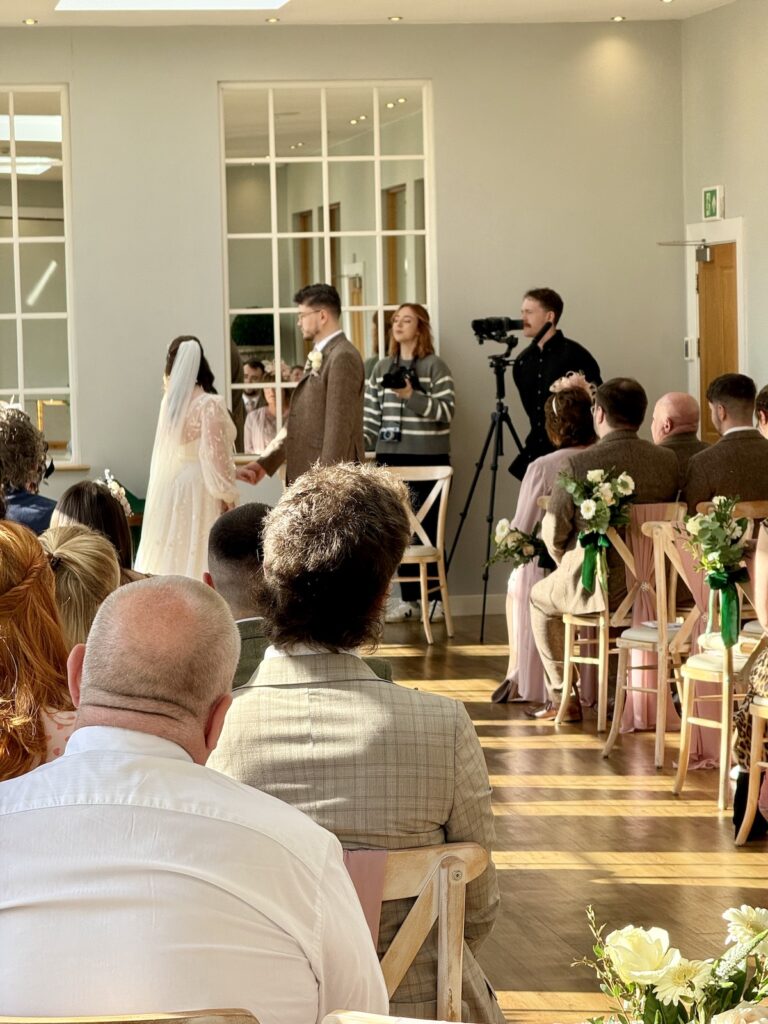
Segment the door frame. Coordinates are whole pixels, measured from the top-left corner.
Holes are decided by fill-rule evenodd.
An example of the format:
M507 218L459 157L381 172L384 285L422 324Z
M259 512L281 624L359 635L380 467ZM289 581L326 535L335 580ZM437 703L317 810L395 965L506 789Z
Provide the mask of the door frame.
M746 285L744 269L744 223L742 217L719 220L686 224L686 241L692 242L704 239L711 244L735 242L736 246L738 365L739 372L749 374L746 322ZM696 271L695 246L689 245L685 247L686 315L686 337L692 341L691 350L693 355L688 358L688 392L698 400L700 392L700 361L695 341L699 336L698 297L696 289Z

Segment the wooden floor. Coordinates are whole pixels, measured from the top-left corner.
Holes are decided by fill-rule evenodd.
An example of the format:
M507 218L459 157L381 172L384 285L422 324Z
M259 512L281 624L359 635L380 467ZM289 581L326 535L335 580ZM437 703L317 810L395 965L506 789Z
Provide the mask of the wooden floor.
M435 624L435 645L428 649L418 624L388 625L380 654L391 659L395 680L464 701L479 733L494 791L497 842L494 857L499 873L503 909L480 958L509 1020L529 1022L581 1021L607 1005L596 989L594 977L584 968L571 968L571 961L591 952L584 911L590 902L611 928L630 924L665 927L684 955L699 959L721 952L726 931L721 912L735 904L768 905L768 842L759 842L735 849L730 815L716 811L716 771L690 772L683 798L673 797L671 790L675 734L668 735L667 767L659 772L653 766L653 734L641 733L622 736L608 761L601 757L593 713L587 712L583 725L559 727L527 720L520 704L492 705L489 696L504 674L507 659L504 619L492 616L486 623L485 645L478 645L479 618L456 619L456 637L446 645L443 623Z

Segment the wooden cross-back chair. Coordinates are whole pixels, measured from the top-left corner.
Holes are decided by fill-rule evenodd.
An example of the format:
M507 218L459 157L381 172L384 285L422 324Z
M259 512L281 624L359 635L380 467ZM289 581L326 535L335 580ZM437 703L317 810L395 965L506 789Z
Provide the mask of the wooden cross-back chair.
M654 602L655 598L652 581L639 577L634 555L630 547L615 529L610 528L607 535L613 547L620 555L629 583L626 596L614 611L609 610L609 594L603 589L604 611L580 614L566 613L562 616L565 628L563 675L563 687L560 707L555 722L561 725L566 713L573 684L573 666L577 664L597 664L597 732L606 732L608 699L609 657L620 653L621 648L611 644L610 629L631 627L630 611L643 590L648 590ZM681 519L685 509L679 502L636 505L630 507L631 521L626 533L630 544L633 533L638 534L640 523L650 518L660 521L673 521ZM580 638L577 631L591 627L597 630L597 638ZM597 645L597 655L583 654L582 648L592 648ZM599 578L596 585L603 588Z

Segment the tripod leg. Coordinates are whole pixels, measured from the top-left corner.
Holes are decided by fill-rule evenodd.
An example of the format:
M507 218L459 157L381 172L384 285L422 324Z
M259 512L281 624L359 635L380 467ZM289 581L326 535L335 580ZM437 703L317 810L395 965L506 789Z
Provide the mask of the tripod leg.
M499 459L503 452L503 436L504 412L495 415L494 429L494 447L491 465L491 482L488 514L486 518L487 525L486 546L483 576L483 595L481 617L480 643L484 643L484 631L487 602L487 595L490 572L489 561L490 557L491 541L494 525L495 500Z
M450 568L451 562L465 523L479 478L483 468L490 443L495 435L497 415L495 411L491 417L491 423L479 458L475 465L475 471L464 506L459 518L459 523L450 551L446 560L446 573Z

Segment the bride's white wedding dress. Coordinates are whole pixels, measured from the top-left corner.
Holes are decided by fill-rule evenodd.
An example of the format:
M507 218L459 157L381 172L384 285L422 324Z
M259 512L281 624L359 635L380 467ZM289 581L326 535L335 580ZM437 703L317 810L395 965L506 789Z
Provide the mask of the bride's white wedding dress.
M175 574L188 576L200 580L207 569L207 548L209 531L222 510L222 503L233 504L237 497L233 451L236 430L221 396L207 393L195 385L178 431L161 437L168 396L164 398L152 462L140 544L135 561L137 571L154 575Z

